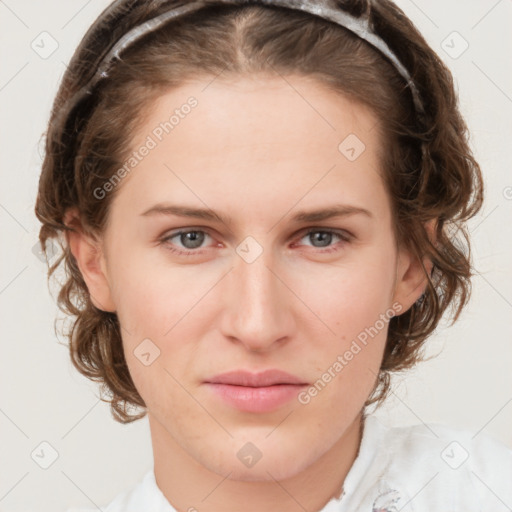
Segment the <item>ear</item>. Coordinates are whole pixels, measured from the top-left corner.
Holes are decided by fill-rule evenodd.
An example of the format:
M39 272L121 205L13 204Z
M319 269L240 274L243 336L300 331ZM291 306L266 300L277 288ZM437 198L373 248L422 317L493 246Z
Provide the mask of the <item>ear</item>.
M109 284L106 263L101 244L97 239L86 233L82 226L79 213L75 207L66 211L64 218L64 223L68 226L73 228L73 231L66 231L66 239L71 252L75 258L81 274L87 286L92 303L97 308L104 311L115 312L116 308L112 298L111 289Z
M432 273L433 264L429 257L425 257L420 261L416 255L406 248L401 248L398 252L397 266L395 288L393 298L393 302L397 302L402 305L402 313L405 313L421 296L425 292L428 283L428 279L422 266L424 266L428 274ZM425 228L432 243L435 241L435 231L437 223L437 219L432 219L425 224Z

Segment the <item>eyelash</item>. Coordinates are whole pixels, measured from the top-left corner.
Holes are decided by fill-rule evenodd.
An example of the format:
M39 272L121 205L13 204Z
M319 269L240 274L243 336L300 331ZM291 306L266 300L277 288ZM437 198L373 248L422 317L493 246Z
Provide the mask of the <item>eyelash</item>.
M207 231L200 229L192 228L185 230L180 230L170 234L161 239L161 243L165 245L166 249L177 255L190 256L203 254L205 250L198 249L194 250L191 249L186 251L172 247L168 241L180 235L192 232L204 233L211 236ZM300 234L299 240L313 233L318 233L318 232L330 234L338 237L343 241L342 246L351 241L352 235L348 234L347 232L335 230L327 228L308 228L307 232L303 230ZM324 249L318 249L316 252L323 254L335 252L341 249L339 248L326 248Z

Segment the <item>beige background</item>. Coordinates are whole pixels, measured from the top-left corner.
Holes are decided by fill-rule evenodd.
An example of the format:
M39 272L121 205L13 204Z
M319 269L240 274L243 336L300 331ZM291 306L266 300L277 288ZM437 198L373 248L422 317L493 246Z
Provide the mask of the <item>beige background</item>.
M1 357L0 429L2 433L0 483L0 511L36 510L58 512L72 505L101 506L126 487L133 485L151 466L152 458L147 419L125 426L113 422L107 405L99 401L96 386L83 379L68 362L67 348L59 344L52 328L57 309L47 287L44 264L32 253L39 227L33 212L41 161L41 138L56 89L68 61L86 29L108 2L104 0L47 0L40 2L25 0L0 0L1 64L0 68L1 152L0 218L3 262L0 267ZM460 93L462 109L472 132L472 143L485 174L487 194L484 210L471 224L475 262L480 274L474 280L474 297L457 325L447 329L441 326L429 346L429 354L443 350L440 356L397 380L393 397L378 415L391 425L438 422L489 434L512 447L512 258L512 160L511 153L512 81L510 24L512 20L511 0L415 0L397 1L452 70ZM30 456L46 440L58 453L57 461L44 471ZM31 48L45 36L45 47L49 52L53 39L59 47L50 55L43 58ZM466 40L470 47L458 57Z

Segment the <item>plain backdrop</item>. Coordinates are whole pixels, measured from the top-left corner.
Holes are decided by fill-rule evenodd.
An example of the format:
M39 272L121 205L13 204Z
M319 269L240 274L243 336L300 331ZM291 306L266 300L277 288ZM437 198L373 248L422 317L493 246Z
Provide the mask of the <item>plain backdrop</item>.
M128 425L117 424L111 417L108 405L100 401L97 387L78 374L70 364L67 349L54 334L54 319L59 313L46 282L46 264L35 255L39 224L33 213L42 156L41 140L55 93L66 65L86 29L109 2L105 0L0 0L1 64L0 68L1 144L0 220L2 243L2 262L0 266L1 364L0 428L1 434L0 510L58 512L72 506L90 506L105 504L119 492L137 482L153 463L147 419ZM463 113L472 133L471 142L486 179L486 201L482 212L470 225L477 275L472 300L457 324L451 327L441 326L428 343L428 353L441 355L396 380L392 397L376 414L390 426L438 422L490 435L512 447L512 173L511 140L512 96L512 41L509 30L512 19L512 0L399 0L399 4L454 73ZM40 467L57 459L46 469Z

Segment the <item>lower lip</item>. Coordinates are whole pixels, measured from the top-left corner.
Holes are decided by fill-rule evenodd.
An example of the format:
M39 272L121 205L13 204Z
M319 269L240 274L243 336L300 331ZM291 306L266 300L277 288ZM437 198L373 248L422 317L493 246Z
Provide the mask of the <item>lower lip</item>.
M264 387L251 387L213 383L206 383L211 390L229 404L244 412L254 412L258 413L267 412L274 410L297 397L298 393L307 385L301 385L283 384Z

